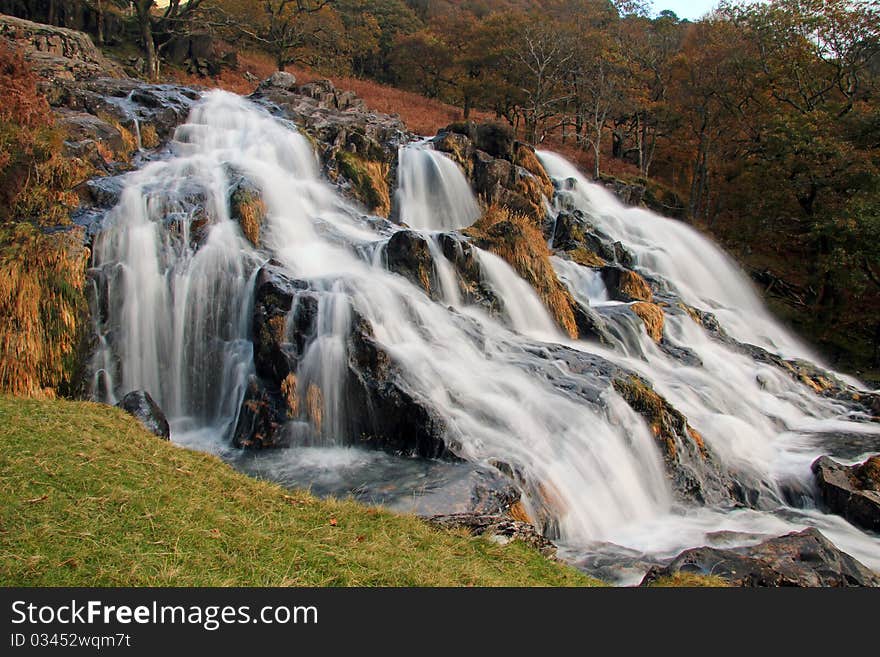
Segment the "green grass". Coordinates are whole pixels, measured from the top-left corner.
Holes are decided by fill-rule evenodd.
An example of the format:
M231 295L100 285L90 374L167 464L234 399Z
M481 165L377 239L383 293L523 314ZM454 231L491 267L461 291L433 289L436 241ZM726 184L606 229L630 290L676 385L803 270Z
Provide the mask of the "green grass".
M0 396L0 584L10 586L283 586L469 586L579 586L600 584L575 570L549 560L520 543L499 546L487 540L435 529L418 519L360 505L354 501L323 500L241 475L215 457L183 449L149 435L133 418L114 408L85 402L27 400Z

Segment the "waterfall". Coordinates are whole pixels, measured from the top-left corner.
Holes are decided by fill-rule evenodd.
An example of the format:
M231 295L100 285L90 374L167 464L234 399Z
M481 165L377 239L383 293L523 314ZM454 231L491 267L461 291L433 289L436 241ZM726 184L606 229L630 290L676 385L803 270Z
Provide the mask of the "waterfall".
M444 154L436 151L425 141L399 148L398 171L398 188L396 198L400 220L416 230L453 230L470 226L480 217L480 210L468 183L457 164Z
M702 543L719 531L735 532L739 543L811 523L868 565L880 566L876 541L840 519L787 504L785 490L793 479L807 487L810 459L829 450L824 438L833 433L859 433L873 441L874 427L850 421L842 404L817 397L785 374L713 339L685 314L667 313L665 347L652 341L636 319L622 320L628 305L611 301L595 271L557 257L553 265L578 302L602 312L633 338L613 348L564 338L533 290L501 258L472 247L484 284L499 299L499 313L466 302L453 265L443 254L436 231L468 226L480 212L461 170L445 156L418 144L400 149L397 201L401 220L427 240L440 290L436 301L408 279L386 270L385 245L400 226L371 220L320 177L315 155L305 137L255 104L226 92L209 92L176 133L172 155L128 175L122 196L95 244L92 275L101 300L95 328L99 346L93 363L95 396L110 402L132 389L149 390L170 417L173 441L240 461L245 458L230 448L230 435L255 366L252 329L257 272L268 262L317 297L316 320L298 361L296 377L301 390L313 384L321 391L322 426L307 436L304 422L291 422L294 448L268 453L252 471L271 471L278 480L307 485L322 472L348 473L347 491L381 479L395 457L366 456L352 444L346 384L350 330L356 318L369 323L374 340L400 370L402 389L443 421L448 442L465 461L514 473L529 515L541 520L573 561L582 562L598 550L634 550L659 558ZM808 351L773 321L735 265L710 242L680 224L619 205L556 155L540 154L568 200L636 256L637 267L691 305L714 312L732 336L787 354L808 355ZM651 428L596 371L581 365L604 362L638 373L687 416L723 464L759 499L747 509L693 505L676 499ZM267 210L255 248L230 213L230 194L242 177L259 190ZM684 365L671 349L693 352L701 365Z

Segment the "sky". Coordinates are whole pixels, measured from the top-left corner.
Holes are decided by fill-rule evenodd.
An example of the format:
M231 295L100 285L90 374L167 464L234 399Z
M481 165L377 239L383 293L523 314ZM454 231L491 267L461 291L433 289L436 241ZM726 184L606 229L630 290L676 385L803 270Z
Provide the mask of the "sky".
M713 9L718 4L718 0L653 0L654 12L658 15L662 10L669 9L673 11L681 18L685 18L693 20L700 18Z

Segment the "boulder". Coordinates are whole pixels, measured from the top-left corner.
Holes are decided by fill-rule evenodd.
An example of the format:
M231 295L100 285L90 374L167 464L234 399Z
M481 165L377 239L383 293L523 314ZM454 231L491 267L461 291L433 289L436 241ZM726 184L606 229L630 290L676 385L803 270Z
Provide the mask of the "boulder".
M439 298L441 292L429 246L425 237L415 232L407 230L402 230L394 233L388 242L386 249L387 264L389 270L403 276L421 288L430 296L435 299Z
M275 263L268 263L256 276L253 324L254 361L256 373L242 406L233 442L238 447L257 448L284 446L291 442L285 425L292 421L309 422L315 435L332 427L334 439L404 454L432 458L453 457L452 446L447 444L445 425L426 401L418 398L409 391L401 372L388 354L375 340L370 323L353 308L346 341L347 357L332 409L325 408L322 392L313 381L300 380L303 357L317 338L319 309L323 302L340 302L338 290L326 291L320 281L293 280Z
M258 377L252 377L248 385L233 434L232 443L235 448L260 449L284 447L289 446L289 437L283 429L290 418L287 404L280 388L273 388Z
M608 266L601 270L602 277L608 291L609 297L615 300L627 302L634 301L653 302L653 294L650 286L644 278L634 271L617 266Z
M238 176L231 188L229 207L231 219L239 223L245 236L254 246L259 248L261 244L261 229L267 213L267 208L260 189L244 176Z
M277 71L260 83L259 90L278 89L283 91L292 92L297 88L297 81L294 75L285 71Z
M755 546L727 550L708 547L702 547L685 551L666 566L652 568L645 576L641 585L646 586L659 579L681 572L718 576L739 587L880 587L880 577L851 556L839 550L814 527L766 541Z
M170 429L168 421L161 409L147 392L142 390L136 390L128 393L115 405L138 419L145 428L155 435L166 440L170 440Z
M309 289L308 283L289 278L277 264L271 262L258 272L255 283L255 296L252 328L254 348L254 359L257 375L280 386L288 375L295 372L307 343L314 335L315 328L314 324L318 310L319 296L317 292Z
M840 464L823 455L813 463L811 467L816 479L822 503L832 512L842 516L852 523L871 531L880 532L880 456L875 456L860 464L848 467Z

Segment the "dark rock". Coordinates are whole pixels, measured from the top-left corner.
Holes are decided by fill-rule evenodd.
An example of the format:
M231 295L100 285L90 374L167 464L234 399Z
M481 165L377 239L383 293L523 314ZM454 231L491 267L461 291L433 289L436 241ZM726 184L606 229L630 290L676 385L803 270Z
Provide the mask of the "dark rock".
M389 270L403 276L422 289L430 296L437 300L440 296L441 292L429 246L426 238L418 233L407 230L396 231L389 240L386 249L387 264Z
M432 524L444 529L464 529L476 536L484 536L503 545L515 540L520 541L535 549L548 558L555 558L557 549L555 545L537 531L533 525L498 515L486 515L474 513L433 516L428 521Z
M98 208L108 209L117 205L120 199L124 183L121 177L115 176L108 176L106 177L95 178L86 182L85 186L88 192L88 204Z
M635 301L653 302L653 294L650 286L645 279L634 271L617 266L608 266L601 269L602 277L608 291L609 297L615 300L628 302Z
M276 264L270 263L257 273L253 325L254 358L257 375L251 386L242 408L233 441L237 446L258 448L287 445L290 441L283 426L289 421L308 418L317 433L321 432L323 411L315 413L308 398L311 388L320 396L322 391L299 377L303 358L317 336L317 320L322 303L339 302L339 290L326 291L319 281L291 280ZM398 368L385 350L375 341L370 324L353 309L347 344L348 356L347 369L340 374L338 407L331 409L335 439L405 454L434 458L454 456L447 442L445 425L428 403L410 393Z
M288 375L296 372L297 366L308 342L314 335L314 323L318 310L318 293L308 289L307 283L289 278L280 267L270 264L265 266L258 272L255 283L256 290L254 305L253 326L254 359L257 375L279 386Z
M162 411L147 391L138 390L127 393L116 406L138 419L145 428L155 435L166 440L170 440L170 428L167 419Z
M503 305L492 287L486 284L479 262L475 254L473 244L458 233L441 233L437 238L444 256L453 265L459 284L459 289L463 301L468 304L482 306L491 316L501 316Z
M636 183L631 183L611 177L602 177L600 180L604 186L615 194L622 203L631 206L638 206L642 205L646 194L646 186Z
M350 369L356 383L352 400L351 412L358 425L354 428L353 437L355 442L366 446L379 447L398 453L417 455L426 458L453 458L456 445L447 443L447 431L443 420L425 401L415 397L406 385L398 368L388 354L376 342L369 322L358 317L353 323L348 345Z
M849 467L842 465L823 455L813 463L811 467L821 494L821 500L829 510L870 531L880 532L880 456L873 457L862 464Z
M280 389L273 387L257 377L251 377L233 434L232 443L237 448L260 449L283 447L289 446L289 438L283 430L285 425L290 418L286 401Z
M513 153L514 137L513 127L506 123L494 122L487 122L476 125L475 145L478 149L483 151L496 158L503 158L510 159Z
M880 578L857 560L838 549L816 529L809 528L802 531L771 539L756 546L728 550L706 547L688 550L680 554L668 566L652 568L642 581L642 586L678 572L696 573L721 577L737 587L781 587L785 586L804 587L880 587Z

